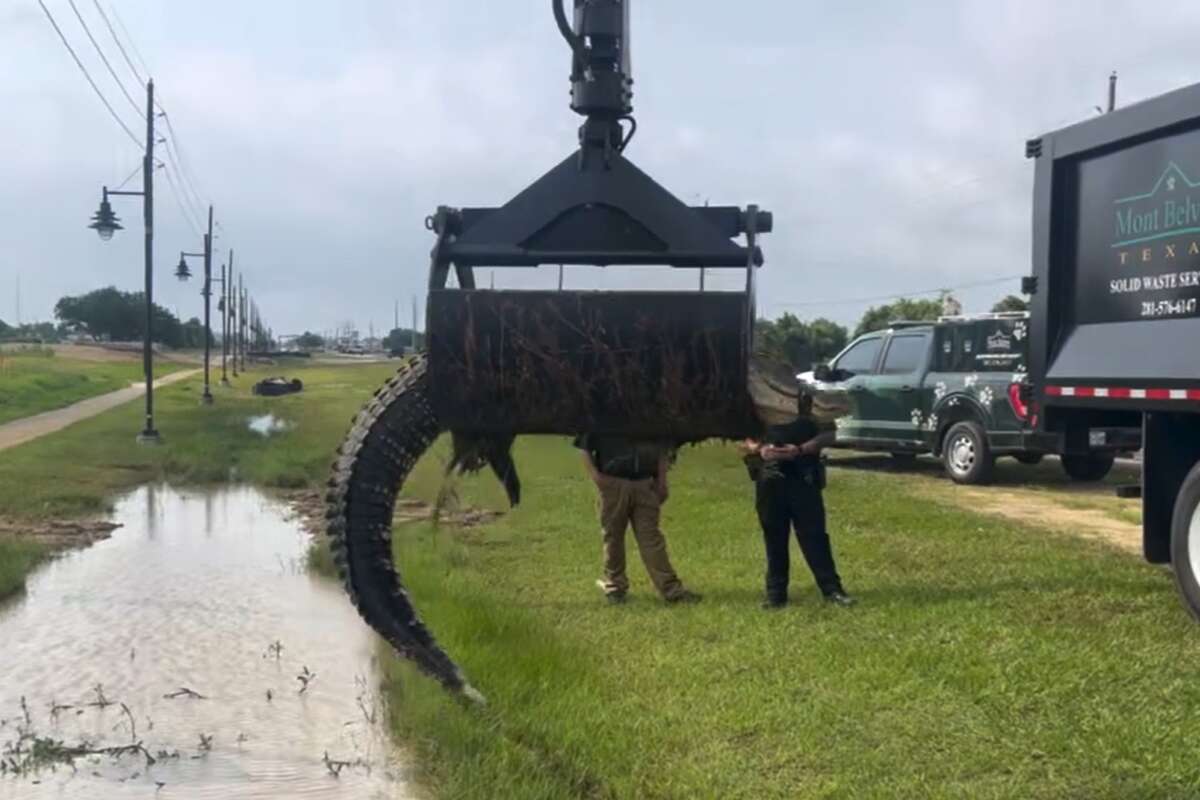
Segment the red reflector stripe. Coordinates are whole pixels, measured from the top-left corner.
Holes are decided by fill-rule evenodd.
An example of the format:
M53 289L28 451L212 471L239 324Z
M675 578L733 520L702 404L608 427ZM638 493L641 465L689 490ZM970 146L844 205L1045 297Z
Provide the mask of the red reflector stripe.
M1138 389L1125 387L1065 386L1055 385L1047 385L1044 394L1054 397L1108 398L1117 399L1183 400L1200 401L1200 389L1178 389L1156 388Z

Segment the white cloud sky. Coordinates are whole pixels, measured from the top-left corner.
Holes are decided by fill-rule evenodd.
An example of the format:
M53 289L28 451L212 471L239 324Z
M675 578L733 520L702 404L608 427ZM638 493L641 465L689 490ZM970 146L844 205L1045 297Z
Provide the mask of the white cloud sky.
M1200 80L1189 42L1200 21L1200 4L1184 0L1043 3L1033 0L838 4L781 0L641 0L634 5L633 59L639 132L626 155L684 201L766 206L776 214L759 293L761 312L855 321L867 305L843 300L1020 275L1028 272L1031 166L1022 156L1025 138L1087 117L1104 101L1107 73L1120 71L1119 105ZM569 58L544 2L346 0L340 3L100 0L118 12L152 71L200 189L222 223L221 248L233 247L268 321L281 333L328 329L346 320L385 330L397 299L406 318L413 294L423 295L432 240L422 220L439 205L498 205L570 152L579 120L567 108ZM0 0L0 216L0 320L13 321L18 274L24 320L50 318L57 297L109 284L136 290L141 283L141 211L136 202L116 202L129 229L105 246L85 227L103 184L115 185L137 166L140 155L102 108L33 0ZM201 311L197 283L178 285L170 275L179 250L200 247L161 177L157 183L156 294L185 318ZM96 80L131 127L141 125L99 61L66 0L44 0ZM570 269L567 285L600 287L694 285L694 272ZM91 1L75 1L122 78L137 92ZM497 271L497 285L554 285L553 271ZM1018 282L960 292L969 310L983 310ZM733 274L709 277L709 286L741 285Z

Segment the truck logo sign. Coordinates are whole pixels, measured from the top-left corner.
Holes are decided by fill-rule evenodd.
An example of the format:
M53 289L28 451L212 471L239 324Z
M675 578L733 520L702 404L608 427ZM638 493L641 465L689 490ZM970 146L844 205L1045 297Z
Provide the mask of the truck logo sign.
M1126 318L1152 318L1195 315L1200 309L1200 194L1200 180L1194 180L1176 161L1169 161L1148 191L1121 197L1112 201L1111 250L1115 257L1107 284L1107 295L1128 309Z
M1187 190L1200 188L1200 181L1194 181L1174 162L1170 162L1149 192L1120 198L1114 201L1115 213L1114 248L1124 248L1191 233L1200 233L1200 193L1193 194ZM1125 263L1137 253L1127 253L1121 263ZM1177 193L1177 188L1185 190ZM1200 246L1195 253L1200 254Z
M998 330L986 338L987 351L1006 351L1011 349L1012 339L1002 331Z

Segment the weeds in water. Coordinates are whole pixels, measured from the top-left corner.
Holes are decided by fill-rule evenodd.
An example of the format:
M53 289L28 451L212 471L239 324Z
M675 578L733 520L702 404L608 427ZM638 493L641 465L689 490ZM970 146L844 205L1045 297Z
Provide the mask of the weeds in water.
M176 699L181 697L185 697L191 699L197 699L204 700L209 698L187 687L181 687L177 690L163 695L164 699Z
M327 751L325 751L323 759L323 763L330 774L335 778L340 777L340 772L347 767L369 766L361 758L350 761L331 759Z
M211 752L214 735L207 735L201 732L199 735L199 750L203 753Z
M96 700L86 704L89 707L95 707L101 709L107 708L108 706L115 705L113 701L108 700L104 693L102 684L97 683L92 690L96 697Z
M296 676L296 678L301 684L301 688L297 694L304 694L307 690L311 681L315 680L317 674L310 672L307 666L303 666L301 673Z
M273 657L276 661L280 660L283 649L284 649L281 641L277 640L267 647L263 655L264 659Z
M123 714L128 720L131 740L133 742L137 742L136 727L136 722L132 713L124 702L120 702L120 706ZM123 722L119 722L113 729L114 731L123 725Z
M50 716L52 721L57 721L58 715L64 711L75 709L77 707L72 704L60 704L52 700L50 707Z
M74 763L77 759L90 756L107 756L117 760L126 755L141 755L148 767L156 763L156 759L140 742L110 747L96 747L86 740L77 745L69 745L60 740L39 736L29 731L23 731L17 740L7 743L0 757L0 775L11 775L19 777L35 774L45 769L53 769L59 766L69 766L75 771Z

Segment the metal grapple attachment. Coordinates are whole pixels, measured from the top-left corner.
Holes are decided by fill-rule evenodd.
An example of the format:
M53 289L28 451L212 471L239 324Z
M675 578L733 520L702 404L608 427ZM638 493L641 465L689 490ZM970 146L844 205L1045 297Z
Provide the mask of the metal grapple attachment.
M574 25L568 27L561 0L553 8L572 51L572 108L585 117L579 133L579 148L506 204L492 208L439 208L426 224L438 236L432 253L427 317L430 386L438 416L454 431L471 434L608 432L687 439L744 436L757 425L747 389L754 310L754 275L762 260L757 238L772 228L772 215L755 207L689 207L626 159L623 152L633 133L629 64L628 0L574 0ZM687 292L499 291L477 288L476 267L533 267L544 264L659 265L670 268L734 268L746 271L743 292ZM458 288L446 288L451 268Z

